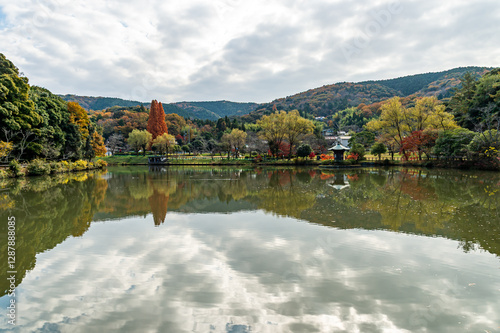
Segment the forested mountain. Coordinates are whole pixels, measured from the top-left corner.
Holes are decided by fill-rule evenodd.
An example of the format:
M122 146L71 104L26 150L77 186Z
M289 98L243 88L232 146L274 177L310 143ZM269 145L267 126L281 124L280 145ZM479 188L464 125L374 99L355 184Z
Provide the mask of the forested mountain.
M349 107L356 106L362 103L369 104L395 96L400 92L382 85L369 83L353 83L345 82L325 86L313 89L291 96L275 100L270 103L263 104L253 113L260 114L270 113L275 105L278 110L290 110L297 109L313 116L327 116Z
M244 115L254 110L259 105L256 103L241 103L226 101L189 102L166 103L162 105L166 113L175 113L185 118L203 119L216 120L225 116ZM145 103L137 101L126 100L118 98L82 96L66 94L68 95L58 95L66 101L78 102L82 107L88 111L93 110L102 110L111 108L116 106L121 107L134 107L143 105L149 109L149 103Z
M144 104L148 104L137 101L126 100L118 98L104 97L81 96L77 95L69 94L64 95L58 95L64 100L70 102L75 102L79 103L82 107L88 111L91 110L101 110L109 108L115 106L128 107L132 107Z
M228 116L241 116L247 114L256 109L258 105L257 103L241 103L226 101L221 101L189 102L182 102L174 103L172 104L192 114L194 118L214 120ZM168 114L173 112L168 112L165 110Z
M393 79L372 81L367 81L362 83L373 83L383 85L398 91L401 92L401 96L407 96L412 94L416 94L420 96L435 96L439 98L439 94L442 94L442 97L449 97L450 93L450 89L455 87L460 84L460 78L466 73L470 73L477 78L492 68L468 66L470 67L461 67L441 72L432 72L423 74L411 75L406 76Z
M451 98L452 89L460 86L460 79L466 73L470 73L473 77L478 78L492 68L480 67L461 67L441 72L412 75L388 80L368 81L356 83L345 82L324 86L283 98L277 99L269 103L261 104L255 111L244 117L245 121L254 121L263 115L272 112L274 105L279 110L287 110L298 109L304 114L315 116L329 116L351 107L357 107L363 104L377 103L395 96L405 97L410 96L434 96L440 99Z

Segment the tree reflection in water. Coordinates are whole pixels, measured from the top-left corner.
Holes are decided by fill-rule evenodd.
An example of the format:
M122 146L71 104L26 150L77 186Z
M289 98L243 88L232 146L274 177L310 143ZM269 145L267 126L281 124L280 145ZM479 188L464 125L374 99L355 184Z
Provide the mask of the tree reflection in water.
M224 213L249 210L261 210L274 215L292 217L320 225L343 229L388 230L430 236L438 235L459 241L464 251L479 248L500 256L500 231L499 200L500 176L496 173L414 169L364 169L331 171L315 169L275 168L253 169L197 167L189 168L167 168L151 169L136 167L109 168L109 174L89 173L69 174L47 177L2 181L3 190L0 194L1 235L7 233L7 216L16 215L18 240L17 283L21 282L27 271L34 267L36 254L51 249L70 236L79 237L87 231L92 222L115 220L130 216L144 216L156 226L168 222L168 212L189 213ZM7 272L6 242L0 244L0 270ZM7 289L7 281L3 278L0 282L2 296Z

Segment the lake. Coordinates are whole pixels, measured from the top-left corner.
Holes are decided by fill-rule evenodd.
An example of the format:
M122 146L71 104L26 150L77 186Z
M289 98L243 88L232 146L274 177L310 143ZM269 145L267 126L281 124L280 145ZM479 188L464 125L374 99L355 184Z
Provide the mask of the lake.
M114 167L105 172L67 174L48 177L0 181L0 331L31 332L412 332L500 332L500 173L474 171L366 168L347 170L327 170L308 168L261 168L187 167L182 168ZM9 267L7 240L10 221L15 221L15 263ZM15 300L15 326L9 324L8 307ZM10 282L15 284L15 297L9 297ZM15 271L15 280L8 281L10 271Z

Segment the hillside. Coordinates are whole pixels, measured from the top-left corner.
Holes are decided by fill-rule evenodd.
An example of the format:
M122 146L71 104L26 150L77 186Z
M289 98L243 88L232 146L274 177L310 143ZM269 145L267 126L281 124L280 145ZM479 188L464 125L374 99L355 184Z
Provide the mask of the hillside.
M216 120L228 116L239 116L247 114L255 109L259 105L256 103L241 103L226 101L208 101L206 102L182 102L163 104L165 113L176 113L186 118ZM117 106L122 107L134 107L139 105L143 105L148 108L150 104L137 101L124 100L119 98L101 97L81 96L67 94L69 95L58 95L66 101L78 102L82 107L88 111L93 110L103 110Z
M101 110L109 108L114 106L127 107L132 107L147 104L138 101L134 101L126 100L118 98L104 97L80 96L78 95L69 94L65 95L57 95L64 100L70 102L76 102L80 104L86 111L93 110Z
M253 121L270 112L275 104L278 109L290 110L297 109L303 113L315 116L328 116L350 107L356 107L363 103L368 105L382 101L395 96L435 96L439 99L449 98L454 88L460 86L460 79L465 73L470 72L477 78L492 68L482 67L461 67L445 71L413 75L388 80L368 81L356 83L343 82L313 89L284 98L280 98L268 103L259 105L257 110L242 118L246 121Z
M241 103L226 101L221 101L192 102L185 102L171 103L174 105L192 114L194 118L203 119L216 120L228 116L241 116L247 114L256 109L258 105L257 103Z
M451 89L459 85L460 83L460 79L465 73L469 72L473 73L477 78L492 68L468 66L470 67L462 67L440 72L433 72L422 74L410 75L393 79L373 81L366 81L362 83L373 83L383 85L395 90L401 92L401 96L407 96L414 94L421 96L436 96L449 97Z

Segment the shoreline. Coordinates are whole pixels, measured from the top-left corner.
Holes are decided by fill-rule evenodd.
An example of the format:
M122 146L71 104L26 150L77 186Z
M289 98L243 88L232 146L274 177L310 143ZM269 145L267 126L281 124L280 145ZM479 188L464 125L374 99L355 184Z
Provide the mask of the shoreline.
M106 161L109 166L133 165L142 166L180 166L184 165L195 166L292 166L307 166L325 168L346 168L369 167L373 166L380 167L411 167L436 168L466 170L495 171L500 171L500 163L495 164L494 161L481 160L475 161L435 160L408 161L404 162L392 160L384 160L378 161L368 160L360 161L354 164L345 161L338 163L332 163L331 160L324 161L312 160L308 159L300 160L296 158L292 159L255 161L254 159L240 159L240 160L221 158L214 159L208 158L179 158L173 159L169 162L160 164L151 164L147 163L147 156L127 155L129 156L119 155L99 159Z

